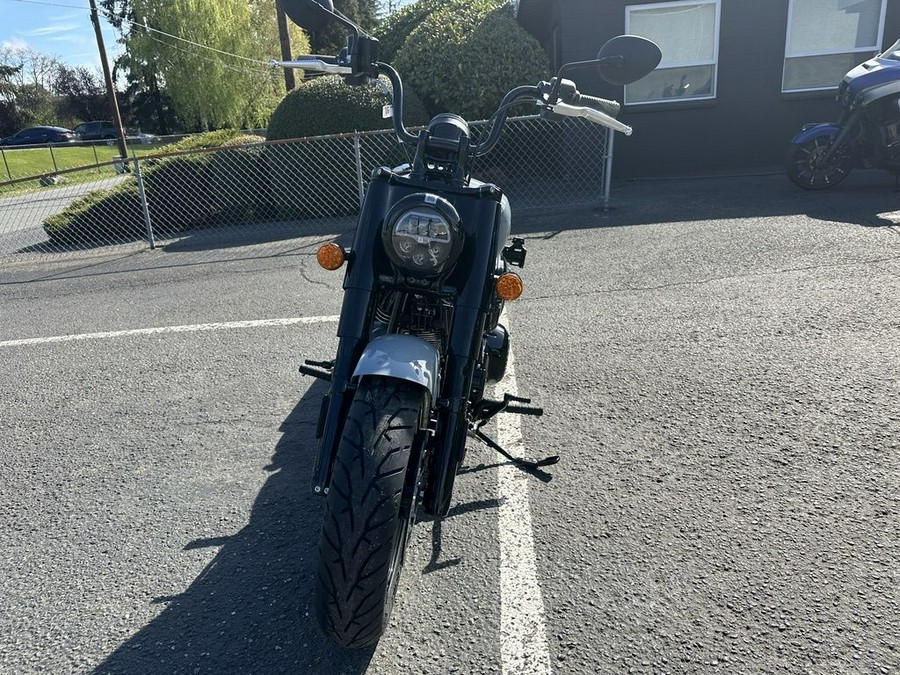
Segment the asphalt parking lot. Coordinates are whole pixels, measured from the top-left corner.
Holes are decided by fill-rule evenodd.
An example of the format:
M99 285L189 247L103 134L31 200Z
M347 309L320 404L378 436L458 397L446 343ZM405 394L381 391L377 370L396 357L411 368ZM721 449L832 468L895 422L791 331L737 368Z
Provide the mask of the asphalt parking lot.
M390 629L376 648L347 654L326 644L311 619L312 577L322 504L308 492L315 421L324 388L295 372L302 358L330 358L340 304L341 275L319 270L312 255L323 234L298 239L287 254L197 258L189 252L146 251L72 260L70 267L31 262L5 271L0 290L0 458L0 672L7 673L626 673L898 673L900 666L900 196L888 176L860 172L831 194L805 194L775 175L617 184L611 211L548 213L513 224L529 249L524 299L509 305L517 390L548 410L515 430L529 455L561 454L547 481L513 479L494 454L473 445L448 519L417 525ZM527 589L534 623L516 623L525 609L509 600L503 511L522 497L531 520L528 544L536 579Z

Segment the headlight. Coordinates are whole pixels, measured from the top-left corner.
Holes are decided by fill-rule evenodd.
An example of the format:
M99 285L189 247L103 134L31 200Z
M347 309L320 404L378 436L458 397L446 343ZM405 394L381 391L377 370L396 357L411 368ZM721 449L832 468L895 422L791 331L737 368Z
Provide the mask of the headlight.
M435 195L420 193L403 198L394 206L385 222L382 238L385 249L392 262L404 270L418 276L436 276L449 269L456 261L462 248L463 238L459 225L459 217L453 206L446 200Z

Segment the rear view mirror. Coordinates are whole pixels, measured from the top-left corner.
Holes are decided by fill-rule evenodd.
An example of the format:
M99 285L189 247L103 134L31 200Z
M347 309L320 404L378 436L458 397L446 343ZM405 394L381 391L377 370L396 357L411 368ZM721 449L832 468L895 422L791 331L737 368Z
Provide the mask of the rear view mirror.
M643 37L628 35L622 35L611 39L602 46L597 57L597 67L602 78L613 85L625 85L637 81L651 72L660 63L662 56L660 48L652 41Z
M330 23L334 17L334 9L332 0L277 0L278 4L287 16L297 25L312 33L317 33Z

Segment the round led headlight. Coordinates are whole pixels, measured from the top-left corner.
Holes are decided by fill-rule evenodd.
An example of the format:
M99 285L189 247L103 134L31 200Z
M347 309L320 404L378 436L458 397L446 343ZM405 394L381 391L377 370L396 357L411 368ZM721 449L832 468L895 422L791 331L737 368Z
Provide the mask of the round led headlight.
M403 198L394 206L385 221L382 237L384 247L391 261L405 271L418 276L437 276L450 268L456 261L462 248L463 236L459 226L459 217L455 209L447 200L432 194L419 193Z

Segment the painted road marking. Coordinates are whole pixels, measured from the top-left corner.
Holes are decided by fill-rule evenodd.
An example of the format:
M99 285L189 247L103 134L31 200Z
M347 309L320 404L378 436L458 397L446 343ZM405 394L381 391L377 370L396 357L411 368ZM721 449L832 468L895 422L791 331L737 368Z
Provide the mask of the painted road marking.
M498 454L498 491L501 503L498 516L500 551L501 623L500 643L503 673L509 675L549 675L551 671L543 602L537 575L527 477L521 470L506 463L504 458ZM9 347L146 335L337 322L339 316L313 316L158 327L0 341L0 347ZM498 420L498 442L515 454L524 454L520 419L514 415L506 415ZM510 351L503 389L517 395L513 355Z
M226 322L175 326L157 327L115 331L34 338L0 341L0 348L28 345L113 338L127 336L209 331L274 326L286 326L300 324L309 324L335 322L339 320L339 316L313 316L311 317L302 317Z
M528 477L522 470L510 464L498 452L498 491L501 505L499 509L500 576L501 596L500 621L500 639L502 671L505 675L549 675L551 671L544 607L537 573L536 558L528 493L529 488ZM524 447L520 418L515 414L498 416L498 443L514 455L524 455ZM512 350L510 350L506 373L503 379L503 390L517 396L517 387ZM508 320L504 314L504 323L508 326Z

